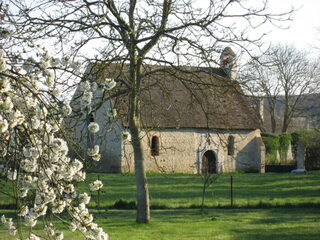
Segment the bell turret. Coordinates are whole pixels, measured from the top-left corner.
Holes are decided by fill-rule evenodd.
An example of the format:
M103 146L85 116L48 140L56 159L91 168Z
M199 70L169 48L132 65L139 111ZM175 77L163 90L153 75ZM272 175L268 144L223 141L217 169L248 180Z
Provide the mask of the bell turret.
M220 67L224 70L227 75L231 80L235 80L236 78L237 72L236 55L230 47L226 47L222 52L220 58Z

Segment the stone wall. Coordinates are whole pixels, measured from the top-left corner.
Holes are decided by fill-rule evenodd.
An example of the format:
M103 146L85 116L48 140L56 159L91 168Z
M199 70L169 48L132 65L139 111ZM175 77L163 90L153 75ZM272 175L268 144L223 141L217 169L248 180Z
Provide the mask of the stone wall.
M257 153L258 157L256 158L258 159L257 164L257 168L260 174L261 173L265 173L265 160L266 150L265 146L261 137L256 137L255 139L256 143L256 147L258 152Z
M217 131L213 130L195 129L167 129L167 130L144 132L141 134L144 148L144 154L146 158L146 171L181 172L198 173L201 168L201 162L203 154L209 150L213 151L217 159L216 168L219 173L228 172L232 172L237 170L252 171L260 171L261 155L261 148L256 142L256 137L260 137L260 130L248 131L250 130L235 130L225 131L221 130ZM130 172L134 171L134 167L132 147L130 142L125 142L123 146L123 156L121 166L123 172ZM152 136L158 136L160 140L160 149L159 156L152 156L150 147ZM228 155L227 148L227 140L230 135L234 136L234 143L235 150L233 155Z

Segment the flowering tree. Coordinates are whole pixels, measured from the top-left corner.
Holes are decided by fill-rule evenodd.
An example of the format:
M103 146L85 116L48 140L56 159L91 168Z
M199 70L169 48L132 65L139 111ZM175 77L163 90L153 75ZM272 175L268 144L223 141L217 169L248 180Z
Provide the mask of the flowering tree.
M82 162L68 157L68 147L66 142L63 138L64 134L62 130L63 118L70 114L72 110L68 104L63 101L59 100L60 91L56 85L54 68L57 64L57 60L48 56L45 52L36 58L23 59L22 55L12 54L8 49L8 54L0 47L0 158L0 162L4 166L1 173L11 181L18 213L18 220L15 225L13 220L3 215L1 221L12 235L17 236L17 239L35 240L40 239L51 239L60 240L64 238L64 234L55 227L50 219L55 218L69 223L71 231L79 230L83 233L86 239L107 239L108 235L93 220L93 215L89 213L87 206L91 197L86 193L78 193L75 187L76 183L84 181L86 177ZM97 180L90 184L90 191L98 191L103 186L101 181ZM90 156L99 161L99 150L96 146L90 149ZM43 219L43 232L35 232L34 227L39 223L39 218ZM95 123L92 123L89 130L95 132L100 127ZM90 100L87 96L86 103L90 105ZM22 225L27 227L22 232Z

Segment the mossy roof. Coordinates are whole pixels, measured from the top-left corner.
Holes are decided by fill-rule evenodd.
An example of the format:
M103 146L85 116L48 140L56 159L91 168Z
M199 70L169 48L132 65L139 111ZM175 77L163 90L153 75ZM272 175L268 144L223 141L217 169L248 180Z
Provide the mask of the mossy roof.
M227 77L223 69L219 68L182 67L156 66L144 65L142 71L142 76L141 85L138 92L141 103L141 117L142 127L147 128L198 128L221 129L256 129L260 128L259 121L253 109L244 95L237 81L233 81ZM104 78L113 78L118 84L114 92L126 90L127 94L120 95L113 99L114 107L116 108L124 126L128 126L129 98L131 84L128 65L114 64L111 65L103 64L91 65L90 76L91 81L103 81Z

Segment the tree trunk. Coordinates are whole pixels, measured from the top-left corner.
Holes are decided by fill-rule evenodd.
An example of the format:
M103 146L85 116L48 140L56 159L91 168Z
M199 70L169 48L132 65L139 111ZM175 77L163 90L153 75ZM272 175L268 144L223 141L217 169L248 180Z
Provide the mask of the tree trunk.
M140 84L140 72L141 64L136 64L134 51L133 49L131 54L130 71L130 76L132 83L132 89L130 95L129 127L132 138L132 142L134 154L135 169L136 191L137 208L136 223L148 223L150 220L150 216L149 195L148 190L147 179L145 171L144 158L143 150L140 138L140 132L141 128L140 119L140 103L138 95Z
M272 110L270 112L271 128L271 132L274 133L276 132L276 128L277 126L275 112L274 108L272 108Z
M276 131L276 123L275 116L272 116L271 119L271 129L272 133L275 133Z
M289 116L288 111L289 113L288 108L288 101L287 99L285 103L284 116L282 126L282 133L283 133L287 132L289 124L289 118L288 114Z
M132 141L134 153L135 165L135 170L136 190L137 208L137 212L136 219L137 223L148 223L150 219L149 195L148 190L147 180L145 171L144 158L143 150L141 144L139 136L139 128L137 127L136 120L133 120L133 125L130 125L130 128L132 136Z

